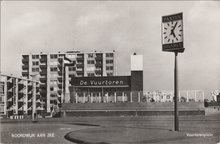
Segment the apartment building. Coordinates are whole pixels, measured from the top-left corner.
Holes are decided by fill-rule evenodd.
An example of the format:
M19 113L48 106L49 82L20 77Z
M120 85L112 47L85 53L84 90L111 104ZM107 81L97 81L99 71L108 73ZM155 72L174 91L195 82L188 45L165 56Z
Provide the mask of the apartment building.
M69 91L70 81L72 77L78 77L111 76L115 75L115 52L105 52L107 53L99 52L88 52L88 53L77 51L69 51L62 53L61 52L55 53L46 53L30 54L22 55L22 76L28 78L32 75L36 76L36 79L40 81L40 94L44 103L44 107L47 112L51 112L53 105L59 104L63 103L68 102L69 98L68 97Z
M40 114L41 114L42 109L43 109L39 91L39 82L29 79L14 77L15 76L3 75L1 73L0 78L0 83L1 81L0 90L0 101L1 117L5 117L10 118L16 116L22 116L22 117L26 116L30 116L30 118L33 113Z

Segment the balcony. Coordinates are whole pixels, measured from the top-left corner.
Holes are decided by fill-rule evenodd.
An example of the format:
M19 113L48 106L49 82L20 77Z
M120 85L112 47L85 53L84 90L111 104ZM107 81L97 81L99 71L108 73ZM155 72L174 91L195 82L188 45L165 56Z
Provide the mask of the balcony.
M40 84L40 89L46 89L46 84Z
M22 107L24 103L22 102L18 102L18 109Z
M13 83L9 82L7 82L7 88L8 90L12 88L13 87Z
M33 88L32 84L31 86L30 84L28 87L28 92L30 92Z
M103 65L101 62L98 62L94 65L98 67L99 67Z
M12 101L8 101L10 102L7 102L7 109L9 109L13 106L13 102Z
M28 70L28 67L30 66L26 65L22 65L22 70Z
M40 92L41 95L43 95L47 93L48 92L44 89L41 89Z
M78 63L76 64L77 68L79 68L82 67L80 68L84 67L84 63Z
M46 83L47 79L47 77L41 77L40 80L41 83Z
M41 95L39 94L36 95L36 100L40 99Z
M96 72L94 73L98 74L102 74L104 72L102 70L98 69L94 71Z
M61 96L62 91L60 88L58 91L59 96L60 94Z
M60 89L62 89L63 84L62 83L58 83L59 90Z
M42 76L46 76L47 74L47 70L43 70L41 71L40 72L41 77Z
M62 82L63 79L62 76L59 76L58 79L59 82Z
M42 63L46 62L44 63L46 63L47 61L47 57L45 56L41 56L40 61Z
M13 92L10 92L10 90L7 94L7 98L9 99L13 97Z
M19 92L18 95L18 100L24 97L24 94L21 92Z
M23 60L24 59L28 59L29 57L29 55L22 55Z
M95 59L98 60L102 60L104 58L101 56L96 56Z
M61 76L63 75L63 71L61 69L59 72L58 70L58 75Z
M36 105L37 108L41 106L41 103L39 102L37 102Z
M28 102L28 108L32 107L32 102Z
M40 89L39 87L36 87L36 93L38 93Z
M29 60L28 58L24 58L23 60L22 58L22 63L25 64L26 64L30 61Z
M23 71L22 74L23 77L28 77L29 75L28 71Z
M58 64L58 67L61 71L63 67L63 65L62 64Z
M18 91L19 91L24 88L24 84L20 84L19 82L18 87Z
M28 99L29 101L32 97L32 94L28 94Z
M76 59L79 60L84 60L84 55L82 54L77 54L77 55Z
M40 67L42 69L46 69L47 68L47 64L41 64Z

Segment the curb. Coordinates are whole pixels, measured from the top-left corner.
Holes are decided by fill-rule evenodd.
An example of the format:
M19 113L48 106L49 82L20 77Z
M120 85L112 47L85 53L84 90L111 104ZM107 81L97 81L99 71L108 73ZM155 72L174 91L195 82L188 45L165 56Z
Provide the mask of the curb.
M78 139L72 137L69 135L73 132L71 132L67 133L64 137L66 140L79 144L109 144L111 143L101 142L90 142Z

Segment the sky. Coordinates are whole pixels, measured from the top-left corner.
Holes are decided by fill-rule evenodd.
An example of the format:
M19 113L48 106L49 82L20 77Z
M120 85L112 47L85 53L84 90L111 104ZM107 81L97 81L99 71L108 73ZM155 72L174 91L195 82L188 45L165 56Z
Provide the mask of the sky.
M161 16L183 12L184 34L184 40L185 52L178 55L178 77L180 90L194 90L198 89L207 91L211 90L220 89L220 2L216 1L120 1L1 1L1 73L9 75L21 76L22 58L22 54L46 52L50 53L59 51L63 52L71 50L77 50L85 52L101 51L103 52L116 50L117 71L117 75L130 75L130 55L135 52L144 56L144 90L172 90L174 86L174 53L162 51L161 38Z

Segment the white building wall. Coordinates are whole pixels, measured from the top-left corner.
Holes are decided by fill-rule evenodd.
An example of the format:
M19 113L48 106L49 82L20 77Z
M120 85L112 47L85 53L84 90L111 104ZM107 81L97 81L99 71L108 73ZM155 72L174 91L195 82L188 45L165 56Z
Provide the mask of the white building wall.
M143 55L131 55L130 59L131 67L131 71L143 71Z

